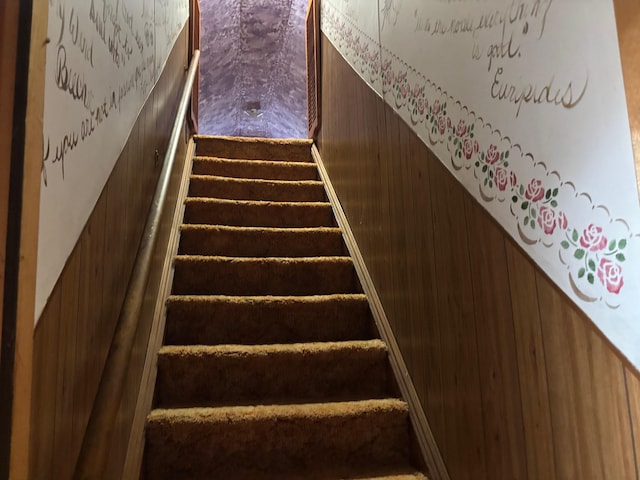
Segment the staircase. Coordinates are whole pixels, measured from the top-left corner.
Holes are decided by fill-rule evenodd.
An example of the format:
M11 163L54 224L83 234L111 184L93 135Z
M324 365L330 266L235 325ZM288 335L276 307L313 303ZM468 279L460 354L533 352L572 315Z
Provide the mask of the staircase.
M384 343L378 337L368 306L311 157L310 140L285 141L198 136L175 269L172 294L168 300L164 343L159 353L154 408L148 416L143 476L146 480L351 479L426 479L412 465L407 404L397 397Z

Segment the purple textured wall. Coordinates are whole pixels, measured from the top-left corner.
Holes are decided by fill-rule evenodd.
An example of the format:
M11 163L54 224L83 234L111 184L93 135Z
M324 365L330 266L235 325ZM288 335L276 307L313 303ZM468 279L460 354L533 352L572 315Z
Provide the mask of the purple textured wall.
M202 52L201 67L199 133L208 134L286 138L307 137L307 123L304 28L307 0L201 0L202 25L201 48Z

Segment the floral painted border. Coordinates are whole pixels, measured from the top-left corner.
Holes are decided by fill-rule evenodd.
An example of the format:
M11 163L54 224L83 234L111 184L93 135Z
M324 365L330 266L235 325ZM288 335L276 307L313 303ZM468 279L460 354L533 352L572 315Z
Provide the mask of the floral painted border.
M558 172L553 171L498 130L396 55L363 32L326 2L322 2L322 27L336 47L367 82L381 88L383 96L413 128L419 136L437 152L443 161L448 156L449 166L467 188L486 204L490 211L507 227L512 227L526 246L556 250L557 259L567 272L571 289L578 298L587 303L603 302L610 310L621 307L621 295L624 291L628 244L640 237L632 233L626 221L612 218L606 206L595 206L587 193L579 193L572 182L563 181ZM566 212L574 212L573 218ZM587 212L579 216L575 212Z

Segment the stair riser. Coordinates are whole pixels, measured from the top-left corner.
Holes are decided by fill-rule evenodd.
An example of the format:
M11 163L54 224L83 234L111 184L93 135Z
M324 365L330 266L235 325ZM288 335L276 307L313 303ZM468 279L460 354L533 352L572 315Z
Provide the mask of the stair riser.
M273 227L335 227L335 222L330 205L298 205L276 204L251 204L214 202L187 200L185 207L184 224L202 224L240 226Z
M326 231L307 231L299 233L294 231L245 230L213 229L186 229L181 232L179 254L196 255L208 255L254 257L302 257L325 256L341 256L347 254L340 232Z
M168 310L166 324L165 345L181 345L202 344L207 345L230 344L243 344L247 345L353 340L372 339L371 322L367 301L344 299L336 299L321 301L273 300L254 301L250 300L224 301L183 301L175 299L168 302Z
M312 160L311 153L310 142L304 142L286 143L276 140L257 140L246 138L210 138L196 137L196 156L211 156L235 159L248 159L296 162L309 162Z
M322 202L326 200L323 184L285 183L279 183L260 181L253 181L229 179L211 178L199 176L191 179L188 196L193 197L199 197L218 198L238 200L258 200L284 202Z
M358 293L358 283L351 260L343 261L284 262L263 260L245 261L232 261L209 259L205 257L198 259L177 257L175 263L173 294L180 295L308 295L350 293Z
M249 402L261 404L280 403L312 403L316 401L338 401L381 398L387 394L386 351L378 346L377 348L365 347L349 347L315 350L303 347L289 348L284 351L265 351L256 347L256 352L230 351L225 348L207 352L200 348L190 350L182 348L177 351L161 352L158 359L157 406L163 408L196 405L222 405L243 404Z
M247 162L218 159L195 159L193 165L192 173L196 175L215 175L229 177L255 179L282 180L302 181L307 180L318 180L317 168L315 164L278 162L278 164L255 161L251 161Z
M407 414L394 411L358 415L353 417L313 418L275 418L236 422L230 421L215 423L202 422L184 423L170 423L150 422L147 429L147 457L153 458L153 462L147 462L147 480L202 477L223 479L246 478L259 478L265 473L272 475L308 472L321 473L324 469L336 474L357 471L358 467L370 469L380 466L387 468L406 465L408 461L408 439Z

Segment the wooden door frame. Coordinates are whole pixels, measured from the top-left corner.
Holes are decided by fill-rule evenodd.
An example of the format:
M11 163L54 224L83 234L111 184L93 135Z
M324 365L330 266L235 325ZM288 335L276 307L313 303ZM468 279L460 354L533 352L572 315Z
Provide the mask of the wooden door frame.
M1 128L6 127L10 134L1 133L0 149L4 158L0 165L1 172L9 186L0 191L0 237L4 245L2 265L4 284L0 290L2 297L2 343L0 371L0 480L29 478L31 394L36 272L42 154L42 128L48 8L48 0L27 0L18 2L3 2L0 8L0 52L2 59L0 70L0 116ZM10 95L12 106L3 103Z

